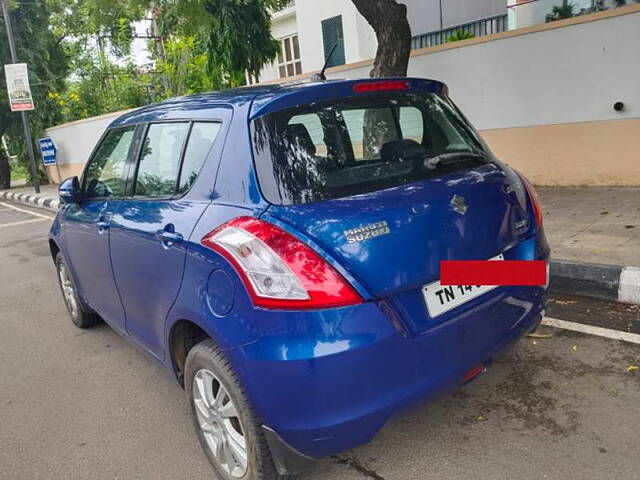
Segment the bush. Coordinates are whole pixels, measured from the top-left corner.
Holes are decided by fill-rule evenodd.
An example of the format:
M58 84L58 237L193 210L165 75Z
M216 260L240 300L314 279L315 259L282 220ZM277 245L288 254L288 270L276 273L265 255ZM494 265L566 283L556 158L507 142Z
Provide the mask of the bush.
M568 1L570 0L563 0L562 4L558 6L554 6L551 13L546 15L546 21L547 23L558 20L570 18L576 16L576 5Z
M458 29L455 33L448 37L446 41L447 43L464 40L473 38L476 36L472 33L467 31L463 31L462 29Z

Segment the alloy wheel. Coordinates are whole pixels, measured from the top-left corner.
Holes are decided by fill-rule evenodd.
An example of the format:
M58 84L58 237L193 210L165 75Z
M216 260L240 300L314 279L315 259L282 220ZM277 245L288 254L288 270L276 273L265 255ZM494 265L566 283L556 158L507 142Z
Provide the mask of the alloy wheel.
M197 420L206 443L212 455L226 473L230 474L234 478L240 478L244 476L248 466L246 441L236 407L227 390L214 373L207 369L200 369L195 374L193 384L193 398Z
M73 317L77 316L79 308L75 293L75 290L72 282L67 268L64 263L60 263L58 267L58 271L60 282L62 289L64 299L70 312Z

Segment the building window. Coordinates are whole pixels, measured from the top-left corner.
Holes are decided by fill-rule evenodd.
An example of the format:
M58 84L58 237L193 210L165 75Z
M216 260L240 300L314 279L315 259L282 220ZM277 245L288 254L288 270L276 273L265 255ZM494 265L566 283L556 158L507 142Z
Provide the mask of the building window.
M322 21L322 29L324 53L325 61L329 67L345 64L345 53L343 29L342 20L342 16L337 16ZM327 59L335 45L335 50L327 63Z
M302 66L300 58L300 51L298 38L297 34L292 36L281 39L281 47L278 53L278 61L279 77L284 78L302 74Z

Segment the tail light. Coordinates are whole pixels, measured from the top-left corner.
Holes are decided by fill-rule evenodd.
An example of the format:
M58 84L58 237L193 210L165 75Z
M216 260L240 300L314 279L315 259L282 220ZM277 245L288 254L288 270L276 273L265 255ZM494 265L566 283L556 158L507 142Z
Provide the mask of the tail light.
M527 178L520 174L520 177L528 192L531 203L533 207L536 224L538 229L542 228L543 222L543 215L538 196L534 188Z
M273 309L319 309L357 304L362 302L362 298L334 268L316 252L300 240L271 223L251 217L239 217L228 222L206 235L200 243L218 252L230 261L242 279L255 306Z
M370 93L374 92L387 91L408 90L410 86L409 81L399 80L401 81L389 80L385 80L383 81L379 81L356 83L353 87L353 91L356 93Z

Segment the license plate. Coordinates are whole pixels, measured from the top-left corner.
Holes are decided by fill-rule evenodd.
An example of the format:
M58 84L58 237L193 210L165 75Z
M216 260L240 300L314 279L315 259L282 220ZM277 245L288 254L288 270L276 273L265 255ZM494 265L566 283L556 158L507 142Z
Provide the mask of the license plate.
M439 280L423 287L422 290L425 301L430 317L434 318L447 312L498 287L496 286L443 286ZM498 261L504 260L503 254L490 259Z

